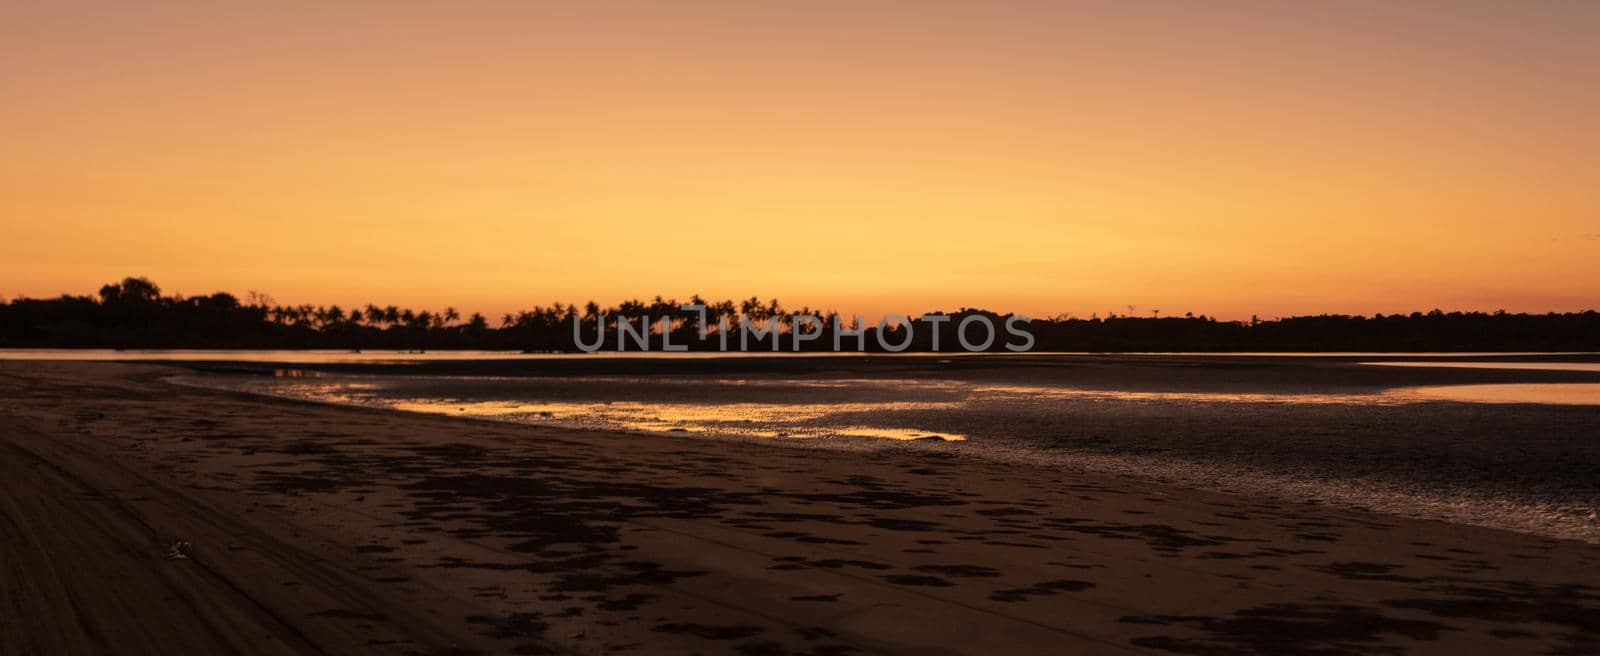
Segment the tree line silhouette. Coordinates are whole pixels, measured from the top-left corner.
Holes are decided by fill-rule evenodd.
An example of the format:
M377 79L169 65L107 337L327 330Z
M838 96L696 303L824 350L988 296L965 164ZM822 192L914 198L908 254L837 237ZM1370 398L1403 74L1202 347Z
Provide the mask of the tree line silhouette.
M669 317L670 342L695 351L718 350L722 340L717 328L725 319L730 327L729 350L740 350L740 317L760 324L776 318L783 352L792 352L792 331L818 337L803 344L804 351L833 350L835 326L794 321L800 315L831 315L808 307L788 310L778 300L708 301L697 295L684 302L706 306L705 319L675 299L630 300L611 307L555 303L503 315L494 323L479 313L463 317L453 308L435 311L363 303L347 306L277 305L268 297L252 292L245 301L223 291L206 296L163 296L159 287L146 278L130 278L103 286L96 295L39 299L19 298L0 304L0 348L124 348L377 349L386 350L473 349L542 352L577 352L573 326L576 319L585 344L603 335L601 351L618 351L617 322L650 318L652 350L661 350L660 317ZM1600 351L1600 312L1529 314L1439 311L1374 316L1324 315L1230 322L1200 315L1135 317L1126 315L1034 319L1024 327L1035 338L1034 351L1140 352L1521 351ZM953 334L961 319L973 315L987 315L998 329L1010 315L967 308L944 314L940 351L962 351ZM899 345L911 329L908 353L934 350L929 325L887 326L883 341ZM848 329L865 328L858 349L856 337L841 337L846 350L882 351L875 325L858 326L846 319ZM749 341L748 350L771 352L773 335ZM1004 351L1007 334L1000 327L989 350ZM983 342L983 334L972 334L971 342Z

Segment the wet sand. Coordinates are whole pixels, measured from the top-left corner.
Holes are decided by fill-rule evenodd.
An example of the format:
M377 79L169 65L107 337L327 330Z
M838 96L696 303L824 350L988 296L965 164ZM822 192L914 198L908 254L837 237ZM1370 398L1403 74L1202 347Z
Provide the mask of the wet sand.
M1367 366L1349 356L1182 356L1017 354L889 357L744 356L674 360L577 356L520 361L429 361L401 365L206 363L193 366L219 372L180 377L186 383L298 399L587 429L741 437L798 448L927 451L1035 467L1129 476L1179 487L1329 504L1425 520L1437 520L1600 543L1600 441L1581 437L1600 434L1600 364L1591 356L1502 356L1461 367L1455 356L1413 359L1424 367ZM1554 403L1457 402L1456 396L1481 397L1487 388ZM1552 388L1572 391L1551 399ZM1537 367L1511 359L1541 360Z
M176 368L127 364L0 362L0 619L0 653L643 653L837 654L852 653L1594 653L1600 649L1600 547L1578 542L1036 467L961 459L946 453L841 453L736 442L517 425L269 399L163 383ZM1262 375L1253 369L1237 373L1243 387ZM1386 375L1432 380L1434 372L1405 372ZM1490 383L1503 374L1472 373Z

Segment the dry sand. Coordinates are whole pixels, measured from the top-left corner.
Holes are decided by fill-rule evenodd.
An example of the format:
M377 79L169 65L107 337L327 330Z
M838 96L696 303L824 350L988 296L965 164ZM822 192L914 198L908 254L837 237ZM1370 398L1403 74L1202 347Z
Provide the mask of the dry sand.
M970 462L949 457L835 453L711 440L554 429L274 400L162 383L176 369L141 365L5 362L0 374L0 654L63 653L1080 653L1600 653L1600 546L1044 469Z

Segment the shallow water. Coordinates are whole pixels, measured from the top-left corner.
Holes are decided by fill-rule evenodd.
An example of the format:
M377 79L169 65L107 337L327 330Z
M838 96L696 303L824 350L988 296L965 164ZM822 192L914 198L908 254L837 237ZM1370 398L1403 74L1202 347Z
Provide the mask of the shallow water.
M1586 362L1498 361L1477 361L1473 362L1451 361L1397 361L1363 362L1362 365L1370 366L1481 369L1539 371L1581 371L1600 372L1600 363Z
M450 361L629 359L683 359L799 357L846 357L870 355L858 352L809 352L802 354L778 352L664 352L526 353L519 351L450 350L417 351L324 349L97 349L0 348L0 360L143 361L238 362L318 364L381 364ZM1600 355L1593 353L1568 352L1526 353L1514 352L1408 353L1345 352L1158 352L1154 353L1124 353L1120 355L1147 357L1295 357L1304 358L1487 357ZM1068 356L1097 355L1089 352L1030 352L967 353L961 352L870 354L873 358L916 358L987 357L1059 355ZM1416 365L1410 362L1382 362L1371 364Z
M1405 387L1366 393L1164 392L1078 389L1054 386L1000 385L958 380L728 378L522 377L368 376L329 374L315 370L275 369L273 378L186 376L188 382L306 400L532 423L549 423L584 428L654 432L676 432L772 438L858 438L966 440L966 433L927 429L928 416L980 409L1012 417L1084 404L1238 407L1273 405L1398 406L1442 401L1574 405L1600 405L1600 383L1528 383ZM1439 366L1471 365L1480 363L1443 363Z
M664 359L701 358L740 354L668 352L628 352L596 354L546 353L526 353L514 351L450 350L418 351L319 349L289 350L264 349L0 349L0 359L23 360L123 361L245 362L313 364L387 364L466 360L470 361L563 359L600 357L632 359Z
M680 432L764 438L844 438L961 441L966 435L907 426L900 420L920 412L956 409L971 397L971 387L952 382L927 382L908 386L905 381L861 380L722 379L686 381L608 377L580 378L406 377L328 375L285 368L269 379L216 376L181 377L187 382L307 400L530 423L543 423L582 428L652 432Z
M181 382L315 401L556 426L776 442L798 447L852 450L931 449L971 457L1140 477L1177 485L1334 503L1416 517L1460 522L1600 542L1600 479L1595 475L1600 449L1600 407L1523 403L1518 394L1584 397L1596 384L1528 384L1416 387L1358 393L1283 394L1088 390L965 380L747 377L538 377L346 375L285 368L275 376L194 375L178 377ZM1441 402L1467 396L1478 403Z
M1600 405L1600 384L1588 383L1549 383L1543 384L1523 383L1519 384L1489 384L1436 386L1408 388L1403 392L1411 397L1429 400L1444 400L1477 403L1520 404Z
M1405 388L1388 393L1394 396L1419 400L1443 400L1476 403L1525 403L1571 405L1600 405L1600 383L1508 383L1428 386ZM1490 362L1411 361L1407 362L1369 362L1362 365L1375 366L1530 371L1563 371L1600 372L1600 363L1580 362L1520 362L1500 361Z

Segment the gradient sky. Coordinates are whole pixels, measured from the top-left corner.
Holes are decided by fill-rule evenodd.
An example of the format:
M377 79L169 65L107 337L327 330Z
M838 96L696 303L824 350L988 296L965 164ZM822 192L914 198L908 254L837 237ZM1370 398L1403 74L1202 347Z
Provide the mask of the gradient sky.
M284 303L389 303L497 313L554 300L615 302L629 296L765 297L865 314L978 306L1030 314L1185 311L1225 316L1458 309L1569 310L1600 306L1600 2L1093 3L1025 2L140 3L10 2L0 5L0 296L88 293L122 275L149 275L170 292L264 291Z

